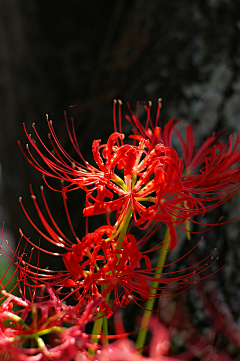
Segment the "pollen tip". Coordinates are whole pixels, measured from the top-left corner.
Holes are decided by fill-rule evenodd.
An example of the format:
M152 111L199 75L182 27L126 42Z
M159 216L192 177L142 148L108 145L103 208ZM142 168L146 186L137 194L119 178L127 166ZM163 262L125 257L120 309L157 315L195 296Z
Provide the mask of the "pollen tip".
M34 250L34 247L31 248L31 254Z
M36 199L36 196L35 195L31 195L32 200L33 199Z
M26 146L27 150L29 147L29 145L27 143Z
M40 189L42 192L43 190L43 186L41 184Z
M49 120L50 125L52 125L52 120Z
M216 257L216 260L219 260L219 257Z
M20 195L19 200L20 204L22 201L22 197Z
M214 251L218 250L216 249L218 248L214 248Z
M64 248L64 244L60 243L55 244L59 247L60 247Z
M113 103L116 104L117 102L116 98L115 100L114 98Z
M49 132L47 136L48 136L48 139L51 139L51 134Z
M149 100L148 103L149 107L153 106L152 105L152 101Z
M118 102L121 106L122 104L122 100L120 99L118 99Z
M32 125L33 128L35 128L35 122L33 122Z
M5 240L6 244L8 245L9 244L8 240Z

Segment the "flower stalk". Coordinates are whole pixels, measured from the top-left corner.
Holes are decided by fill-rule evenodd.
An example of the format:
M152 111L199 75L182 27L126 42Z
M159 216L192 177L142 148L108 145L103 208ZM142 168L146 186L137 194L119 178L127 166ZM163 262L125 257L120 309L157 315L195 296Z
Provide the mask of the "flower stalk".
M159 280L163 271L163 267L165 264L166 259L168 251L170 241L170 237L169 228L167 228L163 243L160 252L158 260L154 277L157 281L152 281L151 288L151 297L147 300L141 322L140 327L139 333L138 334L136 343L136 347L139 351L141 353L145 343L148 330L148 326L152 315L152 311L154 310L154 304L156 299L155 296L157 292L159 283Z

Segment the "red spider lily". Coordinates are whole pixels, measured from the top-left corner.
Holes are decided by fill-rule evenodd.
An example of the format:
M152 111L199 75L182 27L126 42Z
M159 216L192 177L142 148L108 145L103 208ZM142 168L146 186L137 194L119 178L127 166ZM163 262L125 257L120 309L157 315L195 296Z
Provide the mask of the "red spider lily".
M161 222L166 222L172 235L171 240L170 249L174 248L176 244L176 235L172 221L172 217L164 212L164 206L159 213L159 196L169 195L173 192L173 188L181 188L180 179L180 172L181 162L178 158L176 153L173 149L162 146L157 146L149 155L145 150L146 146L146 142L143 138L139 139L139 146L129 144L118 146L118 139L123 140L124 135L119 133L114 133L110 136L106 145L99 145L99 140L93 142L93 154L96 162L100 170L92 167L84 161L84 166L74 163L74 169L72 169L73 161L65 152L60 145L53 131L51 123L49 122L50 131L59 149L67 159L71 167L65 162L57 152L55 146L55 155L48 151L54 159L52 160L43 155L38 148L34 140L28 135L29 141L53 172L54 173L47 172L38 164L29 151L29 162L46 175L69 181L71 184L63 189L63 195L73 185L76 187L84 189L87 193L86 204L84 211L85 216L102 213L116 211L120 214L117 220L114 235L115 237L119 234L127 216L133 214L136 225L140 226L144 224L143 228L147 228L154 220ZM115 172L116 166L119 170L124 168L124 182ZM151 202L154 206L147 207L142 204L142 202ZM94 191L98 191L95 199L94 195ZM114 195L120 198L113 200ZM111 201L103 201L107 197ZM41 143L45 146L36 132ZM79 150L74 142L75 149ZM156 192L158 197L153 196ZM102 156L99 152L102 149ZM107 160L104 162L103 157Z
M94 313L94 308L99 306L100 300L96 299L88 304L82 313L83 304L79 303L75 306L68 306L64 303L60 302L50 287L46 283L46 287L50 297L49 301L41 301L41 297L36 303L27 301L3 291L2 294L7 297L0 307L0 353L1 359L15 361L54 361L58 360L69 361L75 358L76 355L82 354L82 357L89 357L88 349L96 350L98 345L90 341L90 336L84 332L84 326L91 321ZM42 337L48 335L48 344L46 345ZM13 311L13 305L18 305L18 311ZM69 326L67 329L63 324L67 322Z
M117 210L119 215L115 224L115 229L114 236L119 234L127 218L133 214L135 225L140 226L145 229L155 220L166 223L170 229L171 235L171 243L169 249L173 249L176 245L176 235L173 224L171 215L165 212L164 197L171 197L176 191L181 190L181 162L176 153L173 149L159 144L149 153L145 151L147 142L141 137L131 137L139 140L139 145L118 145L118 139L123 140L124 135L116 132L109 137L107 144L101 145L99 140L93 142L93 152L94 158L99 168L103 171L105 176L110 181L105 185L99 185L93 189L87 191L86 206L83 212L85 216L89 216L104 213L109 213ZM124 169L124 181L116 175L116 167L119 169ZM154 205L146 207L142 202L148 202ZM93 197L93 191L97 191L97 196ZM119 197L113 200L114 193ZM111 199L107 202L105 198ZM99 151L102 150L102 157Z
M97 297L105 298L114 289L114 305L121 306L128 304L132 298L132 292L140 294L142 298L146 299L150 294L150 289L145 279L135 269L140 267L140 261L144 259L148 269L151 270L151 265L148 257L144 255L138 250L135 238L128 234L122 245L122 251L116 248L117 243L113 240L108 242L102 237L105 233L108 237L112 231L112 227L107 226L98 228L93 234L88 234L77 244L72 244L72 251L61 255L66 267L66 271L53 271L30 265L30 260L24 262L21 257L17 257L18 277L19 281L23 282L25 287L34 287L40 288L47 282L57 289L59 294L62 288L72 289L66 292L67 298L72 292L80 300L84 300L88 302ZM100 306L100 310L105 312L109 316L113 313L107 303L103 301ZM118 295L118 286L122 285L122 291Z
M50 215L52 227L43 216L37 204L36 198L32 193L32 198L42 222L47 230L47 234L37 229L40 235L60 249L60 253L54 253L43 248L40 244L35 246L39 250L63 258L66 270L61 271L45 269L31 265L31 256L25 261L22 254L16 254L17 260L18 280L27 288L34 288L33 293L36 293L36 288L41 288L46 282L56 289L60 296L66 299L71 293L79 300L88 302L96 297L105 298L112 293L113 301L103 301L99 309L109 317L112 313L112 307L127 305L132 299L136 302L152 297L168 296L180 293L189 288L201 270L210 266L205 263L206 259L194 266L182 271L170 273L164 273L164 278L161 270L159 272L159 278L158 295L156 295L149 285L151 281L156 281L157 269L152 268L148 254L156 251L162 244L158 245L144 252L140 252L141 243L137 243L133 235L127 234L122 243L121 249L118 248L118 237L111 239L113 227L108 225L100 227L92 233L87 234L81 241L76 237L76 244L63 237L63 234ZM21 232L21 236L29 243L33 245L32 241ZM24 210L32 224L33 223L22 205Z
M98 309L108 317L112 315L112 308L117 306L124 307L132 300L137 303L151 297L157 298L162 297L172 297L173 294L177 295L188 289L196 280L196 276L205 269L210 267L214 261L211 255L200 263L184 270L172 272L156 273L158 269L152 267L149 259L144 252L142 253L138 250L136 242L132 235L126 236L123 242L121 251L116 248L117 244L115 240L107 241L99 236L98 232L85 236L80 245L73 246L72 252L68 252L62 256L67 271L55 271L47 269L43 269L32 265L28 262L18 260L18 279L23 281L25 287L32 287L35 280L35 287L41 288L47 282L56 289L59 295L65 299L72 294L80 301L89 302L97 297L101 298L107 298L113 290L112 300L102 302ZM156 296L149 284L156 280L160 283L156 288L159 292Z
M39 136L34 125L34 130L38 138L48 155L44 155L30 135L26 133L30 143L50 169L50 171L45 170L35 159L29 149L27 158L29 162L45 175L66 181L69 183L62 191L65 198L67 191L80 188L86 191L86 205L84 211L85 216L97 215L105 212L110 220L109 214L116 211L117 216L111 238L116 238L133 214L135 225L142 229L146 229L155 222L166 223L170 230L171 238L169 249L173 249L177 242L174 223L182 228L185 221L197 222L191 218L197 215L203 215L208 211L222 204L232 197L240 188L240 173L238 163L240 158L239 137L237 137L234 144L232 136L228 144L223 144L217 141L219 137L214 135L207 139L198 151L194 153L194 139L192 130L189 125L186 130L187 138L186 142L175 128L176 124L172 118L162 132L158 124L160 108L159 104L155 127L152 123L150 116L150 106L146 107L147 113L147 120L146 127L143 127L137 117L133 113L131 122L134 126L135 136L131 136L138 145L123 144L124 134L116 132L111 135L106 144L101 145L99 140L93 141L93 155L98 168L92 166L84 160L77 144L74 128L72 136L68 127L68 132L74 147L81 159L81 163L75 162L61 146L54 132L51 121L47 121L51 134L50 138L54 153L50 152ZM177 135L183 148L183 156L181 161L176 151L172 148L172 135L174 131ZM123 179L117 174L123 170Z
M174 122L172 118L165 126L163 130L159 127L160 116L161 98L158 103L158 107L155 124L153 123L150 116L151 106L151 102L145 107L147 114L146 126L143 126L139 119L137 114L135 115L128 104L132 117L126 116L127 120L132 124L133 131L136 135L140 135L149 141L148 145L149 149L153 149L159 144L164 144L165 146L172 147L172 136L174 132L177 136L182 148L182 154L180 158L182 159L181 179L182 189L177 195L181 201L184 197L188 204L186 207L182 202L178 202L177 198L166 204L166 213L177 216L176 222L180 225L179 218L183 220L188 219L191 215L204 214L208 211L224 203L234 195L240 189L240 169L239 162L240 158L239 137L237 134L235 141L231 135L228 144L219 142L219 134L210 136L201 146L196 152L193 131L189 124L186 128L186 142L175 126L181 121ZM186 195L190 196L187 201ZM187 209L190 210L187 216ZM180 207L175 206L178 203ZM121 108L121 101L119 105Z
M165 222L170 229L171 237L170 250L174 248L177 242L175 230L173 224L174 222L183 228L180 224L190 220L192 216L201 215L225 202L237 192L240 186L240 168L231 168L240 160L240 150L236 150L239 142L238 137L234 145L230 137L229 147L221 145L212 147L210 156L205 158L205 166L198 171L188 173L192 163L194 167L201 156L197 154L188 166L188 171L184 172L184 166L174 149L161 143L157 144L149 153L144 149L148 143L139 136L134 137L139 140L139 146L119 145L110 147L108 143L113 144L121 134L114 133L107 144L100 146L98 140L93 147L93 153L98 166L110 180L119 185L119 190L109 184L105 185L100 185L94 188L97 192L97 196L93 197L92 190L88 192L86 206L83 215L88 216L117 210L119 215L115 224L116 236L120 231L130 212L133 212L135 224L145 229L154 221ZM115 173L115 166L119 159L118 168L124 168L124 183L120 182ZM147 201L154 204L147 207L142 204ZM113 199L113 194L117 190L118 199ZM99 157L101 148L103 157ZM102 160L106 157L106 163ZM94 201L92 205L89 200Z
M162 130L159 123L160 119L161 99L158 100L158 108L154 126L150 116L151 108L151 102L145 107L147 114L147 119L146 124L144 127L138 118L138 115L133 113L129 104L128 104L132 117L126 116L126 119L131 123L134 134L139 135L150 141L148 142L149 149L153 149L158 144L163 144L169 147L173 147L172 140L173 133L176 134L182 147L182 153L180 157L183 161L183 178L190 176L190 172L195 171L193 174L194 178L201 175L203 172L203 178L200 177L201 181L201 185L204 178L214 181L214 176L218 173L227 172L222 177L227 176L229 172L226 171L238 162L240 150L236 151L239 144L239 135L236 136L235 144L233 144L233 137L231 136L228 144L219 143L219 133L211 135L201 146L196 152L195 147L195 143L193 131L190 125L186 125L186 142L180 132L176 128L176 126L181 120L174 122L174 117L169 121ZM205 162L205 166L196 171L196 168L202 166ZM219 163L223 163L220 168ZM120 102L118 106L122 106ZM153 135L157 133L157 137Z

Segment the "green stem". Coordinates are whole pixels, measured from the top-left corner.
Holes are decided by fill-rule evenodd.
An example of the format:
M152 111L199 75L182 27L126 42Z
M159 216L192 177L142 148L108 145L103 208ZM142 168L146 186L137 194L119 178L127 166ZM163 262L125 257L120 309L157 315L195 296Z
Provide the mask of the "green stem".
M108 332L108 321L106 316L104 316L103 319L103 333L105 337L106 335L106 343L108 343L108 338L107 340Z
M101 312L97 314L97 319L95 320L92 332L91 341L97 343L99 342L99 338L93 337L100 334L102 328L105 336L109 335L108 334L108 329L107 318L103 312ZM102 292L106 289L107 285L101 285L101 288ZM106 297L106 301L108 301L110 296L110 292ZM92 356L94 352L89 349L88 351ZM107 337L106 338L107 340Z
M122 244L124 239L126 235L129 224L130 221L132 216L132 212L131 205L129 205L126 216L126 221L125 219L124 225L119 235L118 241L116 247L116 249L120 249L122 248Z
M155 299L154 295L155 296L157 292L157 288L159 284L159 280L164 266L167 254L167 248L169 247L170 237L169 232L169 228L168 228L165 235L164 240L163 247L162 245L157 265L157 268L155 272L154 278L158 279L157 280L152 282L151 289L151 297L149 297L146 303L146 309L144 312L141 323L136 343L136 348L139 349L143 348L145 343L149 323L154 305Z
M35 333L29 334L26 333L20 336L20 339L26 339L24 338L34 339L38 340L38 337L46 335L50 333L56 332L60 332L59 333L65 330L65 328L64 327L54 326L53 327L42 330Z
M99 334L102 328L103 332L106 337L108 334L108 326L107 319L103 312L99 312L97 316L97 320L94 323L94 325L92 333L91 341L95 342L99 342L97 341L100 340L93 336L99 335ZM126 219L119 235L117 245L116 244L116 249L121 249L123 241L126 235L127 230L132 216L132 210L130 205L127 211ZM102 285L101 288L102 292L108 286L106 285ZM106 300L108 301L110 294L110 293L106 296ZM89 353L92 354L91 350L89 350Z
M103 321L103 317L105 317L103 312L101 312L97 314L97 319L95 320L92 332L91 341L94 342L98 343L99 339L93 336L99 335L100 331L101 332Z

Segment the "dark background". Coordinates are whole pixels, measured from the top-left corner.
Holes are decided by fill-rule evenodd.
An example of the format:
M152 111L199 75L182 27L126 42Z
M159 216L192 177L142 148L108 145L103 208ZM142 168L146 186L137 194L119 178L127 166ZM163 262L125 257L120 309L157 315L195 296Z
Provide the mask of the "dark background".
M2 168L2 179L1 202L7 227L12 231L18 241L18 228L21 227L26 235L39 239L26 219L18 203L18 197L22 196L28 212L34 217L34 208L29 195L28 183L33 183L36 196L40 195L39 186L42 182L41 175L28 164L18 149L17 140L25 144L26 140L22 126L23 121L31 133L31 123L35 122L38 131L47 143L47 125L44 113L49 113L54 123L54 127L62 144L72 154L64 122L63 109L73 116L80 146L86 158L91 159L91 144L94 139L106 139L112 130L112 100L117 98L130 102L133 108L138 100L143 101L152 100L155 106L159 97L164 99L161 117L163 123L174 117L196 126L199 143L214 130L225 129L229 132L240 131L240 2L235 0L181 0L91 1L1 0L0 5L0 157ZM239 235L239 220L232 224L216 228L205 236L199 255L217 246L221 265L228 261L228 265L220 272L217 281L235 318L240 317L239 266L240 256ZM215 222L222 213L228 220L240 213L238 196L217 212L210 220ZM64 222L62 214L59 210L61 199L46 189L54 217L59 222ZM75 205L71 210L72 219L80 237L84 236L84 228L81 222L81 210ZM80 205L84 198L77 195ZM127 108L123 106L123 113L127 113Z

